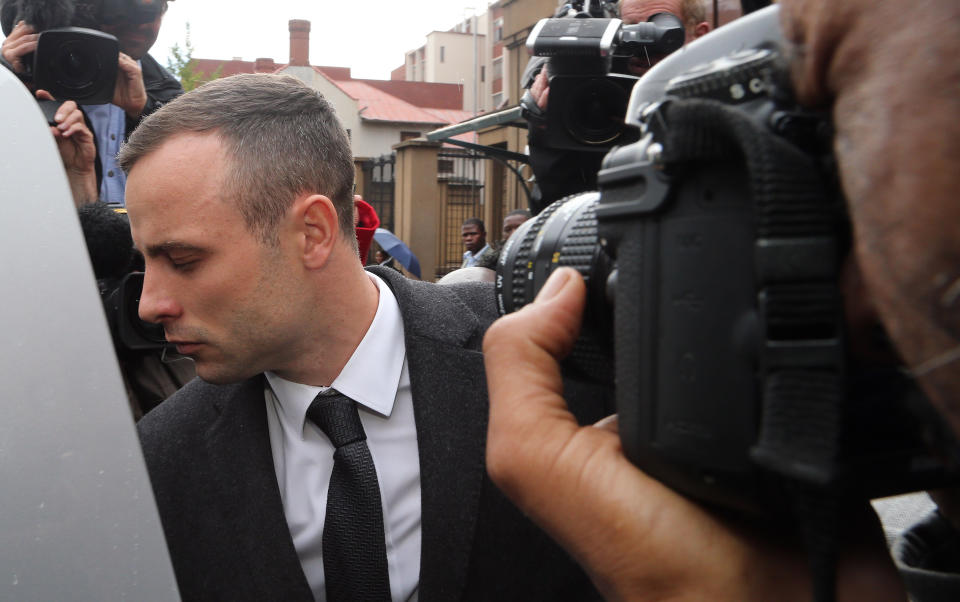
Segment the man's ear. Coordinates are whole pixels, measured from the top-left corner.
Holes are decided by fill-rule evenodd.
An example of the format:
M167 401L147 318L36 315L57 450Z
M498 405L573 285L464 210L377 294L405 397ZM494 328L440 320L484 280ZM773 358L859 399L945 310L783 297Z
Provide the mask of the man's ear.
M694 38L698 38L710 32L711 31L711 27L709 23L704 21L697 24L694 30Z
M323 267L332 253L334 246L340 237L338 219L336 209L332 201L324 195L314 194L299 199L295 204L295 215L300 221L303 240L302 254L305 266L312 269Z

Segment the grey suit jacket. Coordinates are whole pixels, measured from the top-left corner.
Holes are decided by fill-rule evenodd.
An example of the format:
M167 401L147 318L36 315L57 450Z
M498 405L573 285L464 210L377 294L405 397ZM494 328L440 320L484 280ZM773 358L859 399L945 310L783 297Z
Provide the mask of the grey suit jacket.
M485 329L495 317L491 287L482 283L442 286L408 280L391 269L373 268L393 289L402 312L421 466L422 544L419 599L424 602L439 600L575 600L600 599L585 576L568 557L506 500L485 475L484 454L487 420L487 395L480 344ZM138 429L182 597L186 600L312 600L312 595L301 568L285 519L269 446L264 397L264 378L260 375L241 383L221 387L195 380L138 422Z

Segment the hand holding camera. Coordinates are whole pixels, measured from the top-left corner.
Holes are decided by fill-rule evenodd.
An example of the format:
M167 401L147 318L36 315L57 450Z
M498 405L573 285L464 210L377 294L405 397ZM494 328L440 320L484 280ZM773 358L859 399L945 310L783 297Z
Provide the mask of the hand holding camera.
M25 70L24 57L33 53L36 49L39 36L33 28L24 21L19 21L11 32L9 36L5 38L2 44L2 54L3 60L7 62L15 73L22 74Z
M118 62L118 70L112 103L124 110L126 114L132 118L136 118L140 116L147 102L147 95L141 69L135 60L127 54L120 52Z
M44 90L38 90L35 95L39 101L47 101L52 103L51 108L55 108L50 130L57 144L76 206L97 201L98 195L96 173L95 169L96 149L92 132L86 125L83 113L75 102L71 100L58 104L50 93Z
M483 341L491 403L487 451L487 470L501 489L565 548L586 569L606 600L794 600L808 602L812 595L803 556L795 542L779 540L783 533L761 532L727 516L705 509L637 469L623 454L615 422L606 420L596 425L580 427L564 402L560 363L573 346L579 332L587 292L581 276L569 268L560 268L551 275L532 304L495 322ZM845 546L842 567L854 570L841 579L839 600L904 600L903 590L881 540L867 536L868 545ZM876 527L865 505L848 527L849 542Z
M777 590L809 600L904 597L865 501L871 498L956 482L960 448L916 388L918 382L957 428L957 357L956 171L943 168L941 158L957 156L956 98L941 93L957 81L957 68L916 61L915 70L901 64L925 35L929 52L949 57L957 42L957 4L941 3L926 7L908 35L878 35L902 5L881 11L868 2L838 13L828 2L784 2L786 50L804 50L791 57L796 98L770 45L751 50L732 33L761 21L748 19L660 64L635 86L626 115L640 140L611 150L598 177L600 190L560 201L516 232L503 251L498 277L501 311L546 294L490 331L485 347L492 402L488 463L493 478L577 557L611 598L773 599ZM595 314L614 316L620 441L575 425L563 408L559 361L573 347L585 292L561 266L575 266L586 280ZM855 353L848 338L854 332L843 311L839 267L853 255L904 364L877 366ZM714 509L685 514L686 498L664 496L649 484L648 474ZM763 539L745 527L744 511L772 515L797 513L799 520L767 520ZM776 559L779 548L797 551L807 545L814 590L793 554ZM751 559L731 590L709 562L736 573L744 556ZM836 156L832 153L830 115L799 107L796 100L821 107L832 101ZM920 89L930 111L903 114L895 109L914 101ZM672 591L658 591L655 571L666 571L675 579ZM833 418L809 423L808 438L798 427L821 408ZM916 560L921 569L956 576L956 565L931 566ZM837 165L848 202L844 205L834 181ZM870 344L882 348L885 340L877 323ZM744 276L741 300L724 309ZM718 50L726 34L740 46ZM739 468L723 464L737 456L744 461Z

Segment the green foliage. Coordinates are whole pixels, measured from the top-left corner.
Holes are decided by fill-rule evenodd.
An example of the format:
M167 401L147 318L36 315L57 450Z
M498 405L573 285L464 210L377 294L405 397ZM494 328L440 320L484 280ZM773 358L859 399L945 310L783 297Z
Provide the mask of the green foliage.
M191 42L190 29L190 23L186 22L185 42L182 48L179 43L175 43L170 49L170 56L167 63L168 70L178 78L185 91L189 91L207 82L222 77L222 63L211 75L206 75L197 69L192 57L194 49Z

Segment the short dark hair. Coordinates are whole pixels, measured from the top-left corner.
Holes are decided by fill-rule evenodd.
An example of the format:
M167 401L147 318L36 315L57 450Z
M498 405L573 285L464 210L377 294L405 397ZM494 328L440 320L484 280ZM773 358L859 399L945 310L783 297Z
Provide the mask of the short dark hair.
M520 208L522 209L516 209L508 213L504 216L505 218L510 217L516 215L521 215L528 219L532 217L530 210Z
M242 74L212 81L172 101L143 121L120 151L117 161L128 173L138 161L174 136L187 133L209 133L217 135L227 150L230 164L225 194L235 198L249 230L265 243L276 244L278 224L296 196L304 192L323 194L334 202L342 235L355 246L353 188L354 172L351 149L346 135L332 107L323 96L294 77L263 74Z
M480 219L475 217L471 217L466 219L462 224L462 227L470 225L474 225L477 226L481 233L486 233L484 222Z

